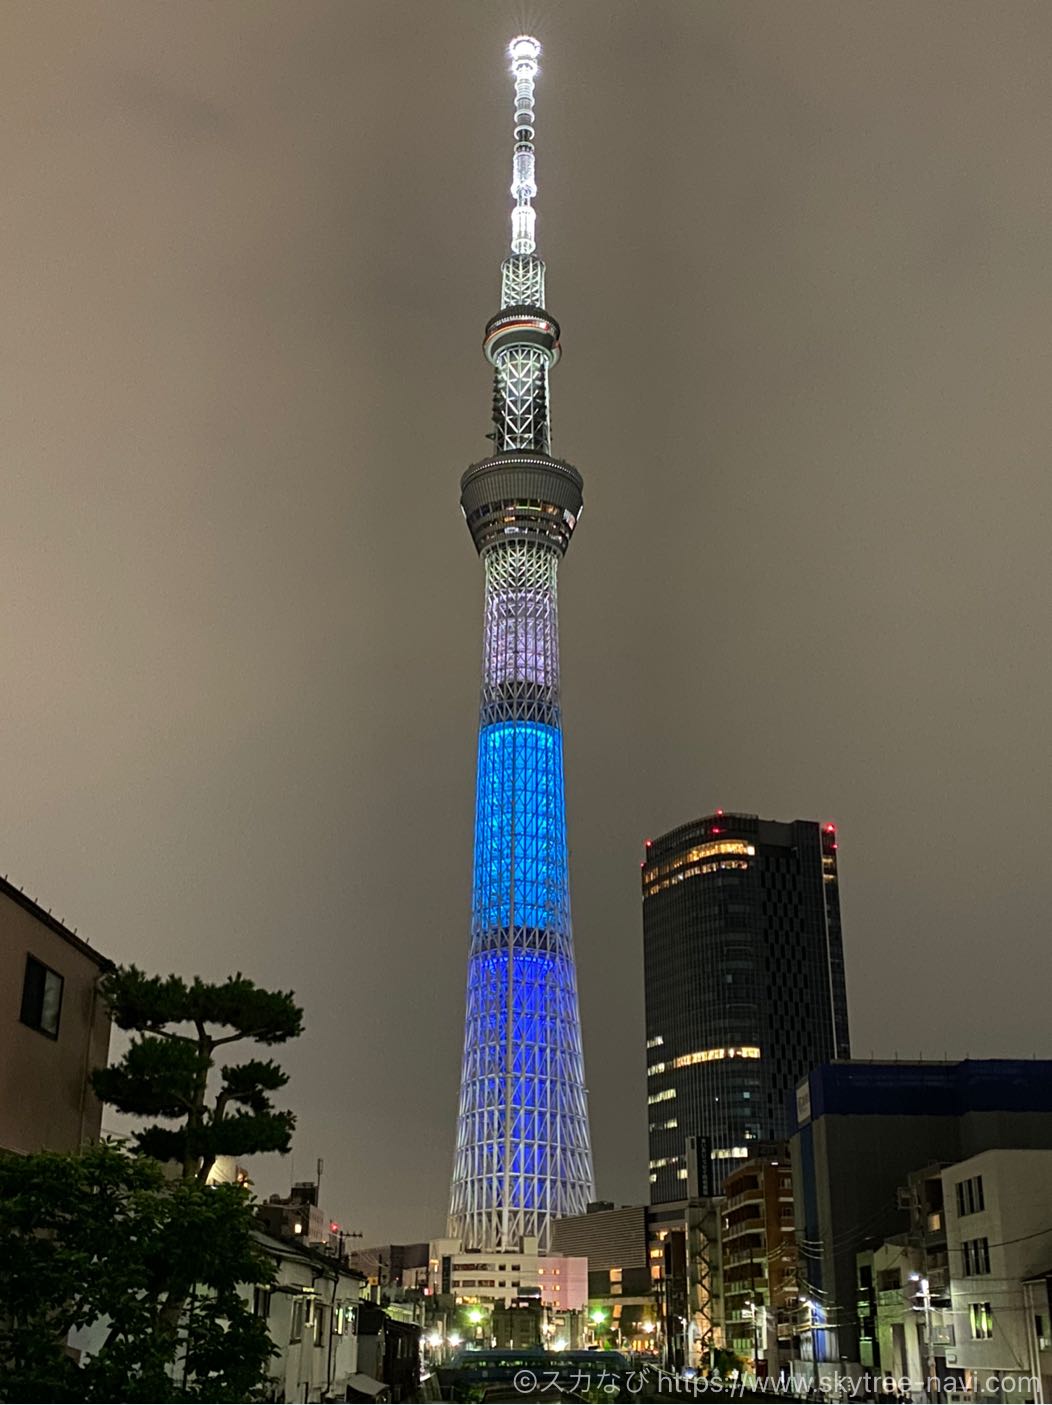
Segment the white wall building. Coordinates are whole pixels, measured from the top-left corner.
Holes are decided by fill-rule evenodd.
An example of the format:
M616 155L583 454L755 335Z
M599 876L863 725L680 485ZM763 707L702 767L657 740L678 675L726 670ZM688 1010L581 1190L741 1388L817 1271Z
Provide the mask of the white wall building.
M262 1233L257 1236L260 1247L275 1261L276 1279L268 1289L254 1289L254 1307L257 1314L264 1317L279 1354L272 1359L270 1370L270 1401L320 1402L324 1399L346 1399L348 1386L358 1385L358 1307L361 1276L330 1257Z
M1040 1363L1036 1358L1035 1298L1026 1281L1045 1274L1052 1265L1052 1150L989 1150L942 1170L952 1306L953 1344L946 1349L946 1362L964 1372L965 1399L980 1401L1042 1401L1049 1398L1040 1382Z

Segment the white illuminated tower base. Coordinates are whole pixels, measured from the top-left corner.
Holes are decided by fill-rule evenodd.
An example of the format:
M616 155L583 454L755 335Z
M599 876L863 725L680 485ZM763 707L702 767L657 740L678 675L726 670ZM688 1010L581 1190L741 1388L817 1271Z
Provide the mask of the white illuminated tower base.
M495 373L493 455L468 469L461 482L461 505L485 570L483 677L479 737L472 919L463 1061L448 1233L466 1249L513 1251L532 1239L546 1252L553 1218L583 1213L592 1195L592 1167L570 911L559 693L557 573L582 507L582 480L575 467L551 457L547 375L559 358L559 326L544 308L545 266L535 253L534 81L540 45L524 36L510 46L516 94L511 252L503 264L501 311L487 324L484 348Z

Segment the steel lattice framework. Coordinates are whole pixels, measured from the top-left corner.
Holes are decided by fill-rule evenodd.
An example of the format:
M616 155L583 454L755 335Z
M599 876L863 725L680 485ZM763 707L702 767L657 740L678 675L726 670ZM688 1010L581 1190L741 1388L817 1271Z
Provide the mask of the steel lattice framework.
M582 506L582 479L575 468L550 456L549 371L559 358L559 326L544 308L545 266L534 250L534 82L540 45L524 35L510 45L516 95L511 252L502 265L501 312L487 324L484 349L494 369L493 455L468 469L461 482L461 504L485 569L483 673L479 732L472 916L464 1049L448 1233L469 1249L516 1250L530 1237L546 1252L553 1217L582 1213L592 1195L592 1167L570 911L559 691L557 573Z

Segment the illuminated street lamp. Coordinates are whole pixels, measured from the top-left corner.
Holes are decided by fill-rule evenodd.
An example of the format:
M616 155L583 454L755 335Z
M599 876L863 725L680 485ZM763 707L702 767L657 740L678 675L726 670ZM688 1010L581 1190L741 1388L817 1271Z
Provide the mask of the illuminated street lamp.
M448 1342L451 1347L456 1348L460 1346L462 1341L461 1335L457 1332L451 1332L448 1337Z

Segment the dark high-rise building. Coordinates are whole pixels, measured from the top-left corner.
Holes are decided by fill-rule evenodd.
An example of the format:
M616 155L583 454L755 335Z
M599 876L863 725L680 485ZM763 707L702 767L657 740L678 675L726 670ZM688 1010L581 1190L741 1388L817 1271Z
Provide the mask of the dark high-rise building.
M658 1203L682 1198L687 1177L686 1137L694 1135L711 1149L713 1187L751 1154L756 1142L785 1141L792 1130L790 1100L797 1084L814 1066L850 1056L839 904L835 825L803 821L785 823L718 811L647 843L642 873L651 1202Z

